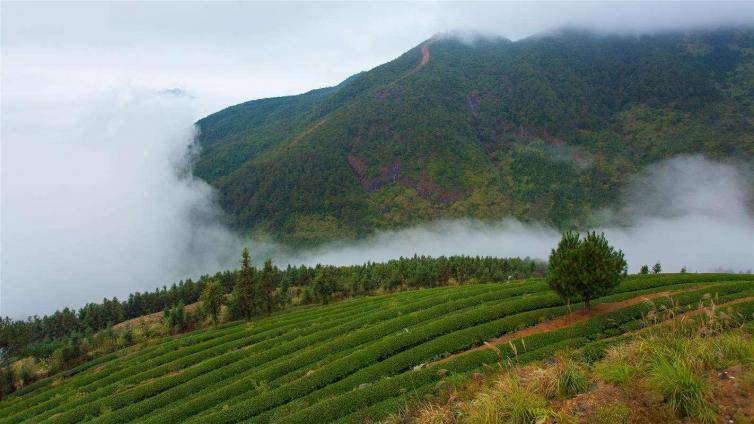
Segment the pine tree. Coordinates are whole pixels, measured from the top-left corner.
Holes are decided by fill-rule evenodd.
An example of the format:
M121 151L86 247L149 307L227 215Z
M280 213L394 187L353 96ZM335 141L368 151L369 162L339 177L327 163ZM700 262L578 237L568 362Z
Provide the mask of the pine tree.
M578 297L578 293L573 289L578 285L577 275L574 271L577 266L577 252L580 242L578 233L568 232L563 234L561 239L556 249L553 249L549 258L548 266L547 281L551 289L553 290L568 303Z
M626 271L626 263L622 251L617 251L609 245L603 234L598 235L594 232L588 233L582 241L577 233L571 232L564 234L557 248L552 251L548 268L547 281L551 288L567 301L578 298L583 300L588 311L591 307L591 300L597 297L603 296L613 291Z
M232 300L232 312L233 318L238 318L249 319L254 315L255 309L255 301L254 297L255 293L254 287L255 275L255 270L251 266L249 250L245 247L242 252L241 270L238 274L236 284L233 291Z
M260 280L261 290L264 305L267 315L271 315L274 305L274 295L276 284L276 273L271 260L269 259L265 261L265 263Z
M334 272L331 266L322 266L317 269L313 284L314 286L314 292L317 298L324 304L328 304L335 290Z
M210 281L205 286L200 298L204 312L211 317L214 324L218 323L220 311L224 300L223 291L221 285L216 281Z

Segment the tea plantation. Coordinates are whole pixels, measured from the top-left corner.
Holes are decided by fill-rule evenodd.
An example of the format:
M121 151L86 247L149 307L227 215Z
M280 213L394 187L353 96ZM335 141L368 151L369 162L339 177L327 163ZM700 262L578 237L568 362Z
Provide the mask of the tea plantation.
M109 354L21 389L13 396L0 403L0 423L33 422L161 423L280 422L290 423L359 422L369 418L378 418L401 407L409 399L433 393L441 380L485 369L500 362L537 360L559 349L595 345L642 326L645 313L659 305L696 308L702 300L714 298L717 304L727 304L745 319L752 319L754 308L754 276L727 274L666 274L627 277L614 293L595 301L596 312L568 326L531 334L499 344L495 349L468 350L507 333L530 327L570 312L582 305L565 306L541 279L437 288L353 299L324 306L299 307L250 322L236 322L160 340ZM628 306L599 313L599 304L619 302L665 292L670 295L654 297L652 305L647 302L628 302Z

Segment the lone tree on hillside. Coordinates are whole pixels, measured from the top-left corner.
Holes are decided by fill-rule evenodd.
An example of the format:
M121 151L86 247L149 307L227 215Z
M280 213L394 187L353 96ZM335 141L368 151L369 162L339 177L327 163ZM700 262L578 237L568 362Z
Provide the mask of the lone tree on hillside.
M652 267L652 270L654 274L658 274L662 272L662 267L659 261Z
M206 314L210 315L214 324L217 324L222 305L224 300L224 296L222 286L216 281L210 281L205 286L201 294L200 299L202 303L202 307Z
M236 283L234 287L232 298L232 312L233 318L251 319L254 314L255 304L256 304L255 297L254 283L255 277L255 269L251 267L249 250L245 247L242 252L241 270L238 275Z
M590 232L581 240L579 233L569 232L564 234L556 249L553 249L549 259L547 281L550 287L567 302L579 299L584 301L586 310L590 310L592 299L609 294L619 284L621 277L626 271L627 265L622 251L616 250L609 245L603 234L598 235L594 232Z
M649 274L649 269L648 265L643 265L641 268L639 273L642 274Z

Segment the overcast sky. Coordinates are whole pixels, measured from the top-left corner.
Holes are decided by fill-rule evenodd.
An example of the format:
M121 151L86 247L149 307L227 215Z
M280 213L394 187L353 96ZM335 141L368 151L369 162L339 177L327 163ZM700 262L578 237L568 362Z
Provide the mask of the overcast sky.
M15 115L28 102L74 103L80 96L125 83L155 88L176 87L186 89L200 100L199 113L207 113L224 106L249 99L299 93L314 88L336 84L348 76L390 60L438 32L458 30L489 32L515 39L570 24L605 31L635 32L750 22L754 19L753 3L612 3L303 3L296 4L236 2L218 3L132 3L128 2L96 3L20 3L2 2L3 101Z
M3 1L0 11L2 62L0 128L2 139L2 209L0 255L0 315L23 316L110 297L173 282L185 276L233 266L241 241L215 222L211 190L199 181L180 179L174 171L192 137L192 122L223 107L251 99L297 93L338 83L350 75L387 62L438 32L475 31L517 39L567 25L605 32L635 33L754 23L754 5L750 3L394 3L324 3L174 2L52 3ZM176 87L188 95L167 97L158 93Z

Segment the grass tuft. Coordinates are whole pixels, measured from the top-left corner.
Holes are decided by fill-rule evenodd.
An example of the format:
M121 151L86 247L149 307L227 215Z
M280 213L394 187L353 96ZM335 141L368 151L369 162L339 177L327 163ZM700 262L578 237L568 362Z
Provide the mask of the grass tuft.
M505 376L490 389L485 390L469 407L466 421L470 424L490 424L503 422L514 424L534 424L540 422L553 415L553 411L547 407L547 401L545 397L520 382L517 378L510 376Z
M693 418L705 423L710 423L715 421L717 414L708 400L711 394L711 388L708 382L696 373L690 361L677 357L658 357L654 362L649 371L648 380L649 386L663 396L671 410L679 416Z

